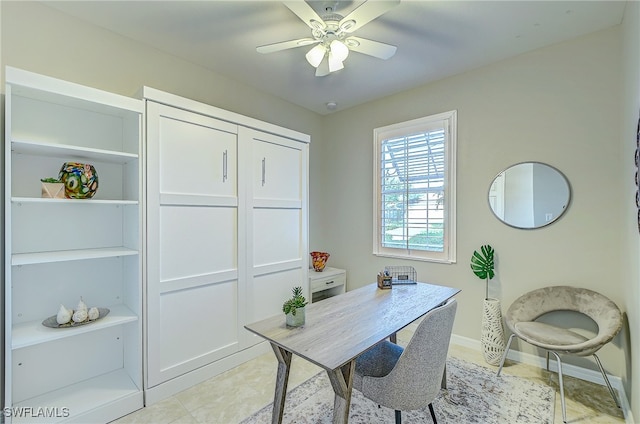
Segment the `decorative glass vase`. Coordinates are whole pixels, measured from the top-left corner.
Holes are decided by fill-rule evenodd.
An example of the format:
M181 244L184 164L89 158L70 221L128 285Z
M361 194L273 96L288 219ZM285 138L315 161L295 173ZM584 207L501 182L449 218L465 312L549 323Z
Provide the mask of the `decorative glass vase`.
M59 172L58 179L65 185L65 197L73 199L82 199L91 198L96 194L98 187L98 175L93 165L74 162L65 162Z
M483 351L483 355L486 362L491 365L499 365L505 349L504 331L503 327L500 301L497 299L489 298L484 300L483 307L481 342Z
M321 252L315 251L310 253L310 254L312 258L312 263L313 267L316 272L321 272L325 268L326 262L330 256L330 254L325 252Z
M292 327L298 327L304 325L305 321L305 307L295 309L295 315L291 313L286 314L286 325Z

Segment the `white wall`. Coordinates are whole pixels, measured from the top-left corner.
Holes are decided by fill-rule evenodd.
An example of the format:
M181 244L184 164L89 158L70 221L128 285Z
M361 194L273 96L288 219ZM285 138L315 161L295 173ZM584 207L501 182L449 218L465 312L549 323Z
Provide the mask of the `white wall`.
M621 258L628 254L621 243L628 225L621 225L631 197L621 184L627 180L629 157L623 158L621 138L622 86L620 76L622 31L617 27L540 50L328 116L325 120L325 133L319 159L324 167L322 184L326 189L321 217L325 232L314 243L332 254L329 265L347 268L349 289L374 281L374 274L386 264L415 265L420 280L462 288L454 331L458 335L479 340L484 283L470 271L469 260L473 251L487 242L497 251L497 276L490 284L490 294L503 300L503 311L520 294L542 286L565 284L585 287L602 292L623 307L631 308L626 298L628 290L627 273L621 266ZM454 109L458 110L457 237L458 263L452 265L391 260L372 256L372 132L373 128ZM566 214L552 225L536 230L519 230L504 225L495 218L488 207L487 192L494 176L510 165L524 161L541 161L556 167L568 177L572 191L572 199ZM627 337L621 336L604 349L601 356L609 372L628 379L628 371L623 360L628 343ZM525 351L536 352L528 346L520 346Z

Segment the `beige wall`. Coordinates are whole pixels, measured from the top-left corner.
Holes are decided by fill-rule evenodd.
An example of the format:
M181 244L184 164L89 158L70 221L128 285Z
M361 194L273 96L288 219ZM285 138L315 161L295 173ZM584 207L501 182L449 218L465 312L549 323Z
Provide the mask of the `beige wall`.
M634 182L636 169L631 160L636 149L636 130L640 113L640 2L627 2L622 28L623 32L623 78L622 145L622 159L624 198L623 229L624 233L621 253L622 265L623 290L625 294L623 300L623 308L626 312L629 326L626 330L630 345L626 359L628 369L634 370L625 382L625 388L636 420L640 419L640 347L640 336L638 330L640 326L640 263L640 239L638 235L639 226L636 222L637 213L632 201L637 188Z
M332 254L330 265L347 268L350 289L373 281L376 271L388 264L403 264L416 266L419 279L462 288L454 331L458 335L479 340L484 283L471 273L469 261L473 251L487 242L497 250L497 277L490 283L490 294L503 300L503 310L520 294L542 286L564 284L587 287L602 292L622 306L627 305L628 271L621 268L622 259L627 253L622 244L623 235L630 225L621 225L632 197L623 187L633 155L622 155L621 98L623 89L620 72L622 57L621 29L617 27L504 61L326 117L320 160L325 170L322 183L327 192L321 217L325 232L314 243ZM458 263L452 265L394 260L372 256L372 128L453 109L458 111L457 236ZM490 212L487 202L488 187L494 176L509 165L523 161L542 161L557 167L569 178L572 191L572 201L566 214L554 224L538 230L518 230L502 224ZM618 337L614 344L603 348L601 356L610 372L629 378L623 358L628 345L627 337ZM522 345L523 350L533 353L533 349Z
M635 131L640 101L640 4L632 1L627 8L624 25L559 44L326 117L325 136L318 156L325 169L322 184L327 191L320 219L325 231L311 242L332 253L331 265L347 268L350 289L374 280L373 275L385 265L402 264L417 267L419 279L458 287L460 306L453 333L478 340L484 284L470 272L469 257L482 244L491 243L497 252L497 276L491 283L491 295L501 298L504 311L518 295L541 286L560 284L583 286L606 294L625 310L628 322L623 332L599 353L608 371L622 377L635 417L640 416L640 373L638 332L640 295L639 240L636 220L634 172ZM457 239L458 263L451 265L402 261L372 256L372 128L454 109L458 109ZM571 183L572 201L565 216L551 226L536 230L518 230L502 224L491 215L486 197L490 181L501 170L514 163L533 160L549 163L564 172ZM534 349L521 344L522 351L534 353Z
M312 138L311 151L310 249L331 252L330 266L347 268L350 289L373 281L374 274L386 264L414 264L421 279L462 288L454 333L479 340L483 283L472 274L467 263L472 251L487 242L497 250L497 276L491 283L491 294L502 299L504 310L519 293L550 284L574 284L604 292L629 313L630 329L603 350L602 359L609 372L623 377L630 399L639 398L630 386L640 387L637 330L640 325L637 307L640 302L638 254L640 247L632 198L635 193L632 137L639 106L639 3L628 5L624 25L524 55L335 114L323 117L178 59L74 19L34 2L0 2L2 66L10 65L126 95L132 95L144 84L310 134ZM372 256L372 128L453 109L458 109L458 262L452 265L401 262ZM566 215L548 228L530 231L517 230L499 223L489 211L486 195L491 178L505 167L526 160L544 161L562 170L570 181L574 197ZM638 399L632 400L635 417L640 416Z

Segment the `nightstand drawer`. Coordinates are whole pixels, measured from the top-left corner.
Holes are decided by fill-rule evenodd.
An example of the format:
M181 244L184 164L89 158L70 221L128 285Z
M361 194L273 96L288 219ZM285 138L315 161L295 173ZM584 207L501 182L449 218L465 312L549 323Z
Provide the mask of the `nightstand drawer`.
M340 294L345 293L346 289L346 271L347 270L329 267L325 267L324 271L320 272L309 271L309 291L312 303Z
M342 286L346 284L346 273L341 273L336 275L328 275L322 278L315 278L311 279L310 289L311 293L328 289L335 287Z

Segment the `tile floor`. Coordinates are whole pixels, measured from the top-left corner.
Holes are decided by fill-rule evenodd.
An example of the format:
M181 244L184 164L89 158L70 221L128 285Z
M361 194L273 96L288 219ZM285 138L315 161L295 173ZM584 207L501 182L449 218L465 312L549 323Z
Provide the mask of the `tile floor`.
M235 368L190 388L163 401L142 409L113 422L115 424L147 423L152 424L229 424L238 423L272 401L276 374L276 360L272 353L268 352ZM565 392L567 407L568 424L585 424L626 423L621 410L617 408L606 387L565 376ZM555 423L562 424L562 419L559 390L557 384L557 376L530 365L508 362L502 372L553 385L556 389ZM289 391L321 370L316 366L294 356L289 383ZM487 366L480 352L464 347L452 345L448 354L465 360ZM406 343L412 335L411 326L398 334L399 343Z

